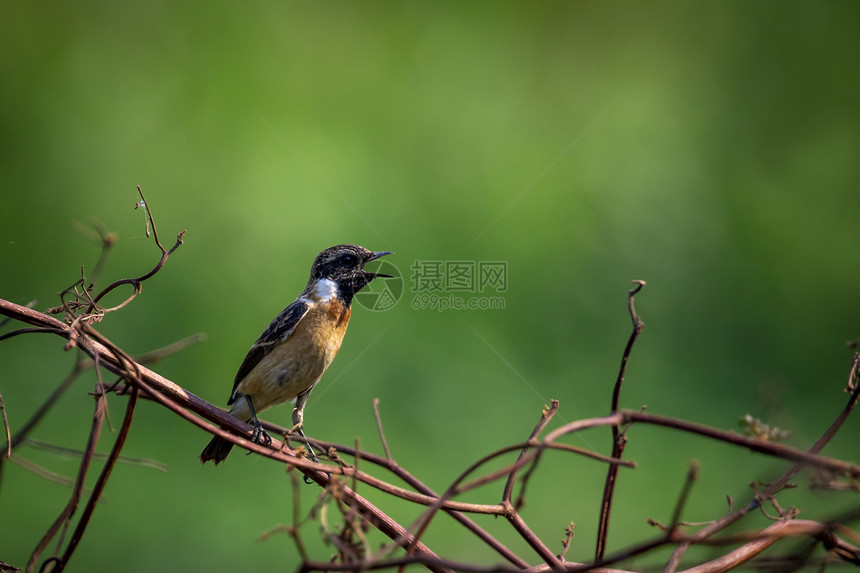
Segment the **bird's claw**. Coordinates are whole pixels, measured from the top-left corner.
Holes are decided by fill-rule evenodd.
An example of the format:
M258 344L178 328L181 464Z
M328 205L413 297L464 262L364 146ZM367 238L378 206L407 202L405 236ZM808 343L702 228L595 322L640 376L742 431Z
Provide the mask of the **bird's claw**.
M265 446L270 446L272 442L272 438L264 431L261 425L254 426L251 436L251 440L253 443ZM249 449L246 453L246 455L250 455L253 452Z
M262 426L255 426L251 436L251 441L257 444L268 446L272 444L272 438L263 430Z

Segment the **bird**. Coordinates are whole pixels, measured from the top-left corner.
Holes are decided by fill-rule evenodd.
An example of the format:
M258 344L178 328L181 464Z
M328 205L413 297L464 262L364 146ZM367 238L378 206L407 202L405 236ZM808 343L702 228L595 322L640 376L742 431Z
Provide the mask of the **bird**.
M371 251L358 245L340 244L319 252L312 265L309 281L302 293L273 320L251 347L236 373L233 388L227 403L230 415L254 426L251 440L257 443L270 443L271 439L263 430L256 414L270 407L295 399L292 415L293 429L308 443L303 431L303 414L309 395L339 351L351 316L351 305L354 295L376 278L394 278L390 275L365 271L364 264L393 253L389 251ZM200 454L201 462L213 461L215 465L225 460L234 443L215 435ZM312 449L308 444L313 460L318 461Z

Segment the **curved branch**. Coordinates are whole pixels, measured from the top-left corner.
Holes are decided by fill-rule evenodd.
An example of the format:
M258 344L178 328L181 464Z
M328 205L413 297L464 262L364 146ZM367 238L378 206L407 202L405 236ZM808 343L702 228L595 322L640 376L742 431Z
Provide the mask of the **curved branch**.
M107 369L122 376L129 375L129 360L136 374L126 380L140 389L145 396L152 398L194 423L241 446L271 458L299 467L318 483L325 485L331 480L329 473L346 473L330 466L318 464L262 446L243 438L238 435L250 435L249 426L153 371L121 355L115 349L88 335L95 334L77 331L78 346ZM345 502L355 508L381 531L392 539L406 539L411 544L412 536L398 523L347 486L341 486ZM0 299L0 314L37 326L51 327L59 331L60 335L70 339L73 335L72 328L56 319L28 308ZM420 542L414 546L418 552L431 558L437 556ZM231 428L235 433L227 432L192 415L189 411L221 426ZM434 571L449 571L444 568L433 568Z
M499 449L467 468L441 496L397 466L387 451L384 458L335 444L327 444L340 452L361 457L362 465L369 461L403 478L414 491L399 487L345 464L335 466L317 463L298 456L281 443L268 447L250 442L250 426L231 417L225 412L135 361L88 325L85 320L68 325L43 313L0 299L0 314L31 325L41 332L50 331L75 342L78 347L104 367L120 376L143 396L155 400L207 431L223 437L244 448L297 468L323 486L336 489L338 498L398 544L411 551L403 562L421 563L435 571L450 571L449 562L439 558L420 541L420 531L435 511L446 511L485 541L493 538L466 518L462 511L503 515L546 563L533 570L602 570L596 564L608 565L667 543L690 544L700 542L744 513L727 516L706 536L702 530L688 537L679 537L676 532L622 553L610 559L589 564L572 563L555 556L529 528L511 505L507 485L505 491L507 504L485 505L453 501L453 497L497 479L510 478L518 469L534 462L545 449L577 450L558 440L568 434L598 426L620 427L634 422L661 426L702 436L796 463L797 468L808 465L855 477L860 476L860 466L817 454L839 427L856 402L860 388L854 383L860 359L855 359L848 385L853 391L848 405L838 419L809 452L681 420L635 411L622 410L607 416L568 423L543 438ZM351 488L336 475L348 476L386 492L429 507L418 523L418 533L414 535ZM788 535L813 535L799 525L784 525L784 531L768 528L742 547L717 560L702 565L695 573L712 573L733 558L739 564L757 554L763 539ZM488 461L519 449L520 457L508 467L466 480ZM831 538L830 530L820 523L815 537L846 555L854 555L852 547ZM520 570L528 566L524 561L497 542L495 549ZM615 466L634 464L581 451L574 452L589 454ZM769 492L770 488L757 497L757 504ZM507 571L512 567L499 566L492 570Z

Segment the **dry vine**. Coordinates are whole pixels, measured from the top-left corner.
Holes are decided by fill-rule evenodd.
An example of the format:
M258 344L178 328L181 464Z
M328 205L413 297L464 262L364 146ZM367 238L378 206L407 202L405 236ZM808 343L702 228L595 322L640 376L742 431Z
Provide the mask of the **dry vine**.
M540 438L559 406L556 400L546 407L526 441L491 452L468 467L442 494L434 491L398 464L388 448L376 400L373 407L385 457L353 447L309 439L317 449L328 453L329 463L316 463L304 457L305 447L292 448L287 428L265 423L268 430L286 438L265 446L250 441L250 427L144 366L197 340L190 338L135 360L93 328L108 314L122 309L141 292L141 284L155 276L183 241L183 231L169 250L162 245L148 204L138 188L147 226L161 254L156 266L139 277L118 280L96 293L95 280L116 237L97 227L103 249L92 277L82 277L61 294L61 304L44 313L0 299L0 314L28 326L0 335L0 341L30 333L50 333L66 339L65 350L78 348L81 356L72 371L25 425L12 432L7 422L4 404L0 395L6 440L0 459L23 462L14 451L82 372L93 367L98 376L93 423L68 503L47 530L25 565L27 571L62 571L69 562L92 517L97 502L125 443L139 397L153 400L200 427L257 454L289 466L294 489L301 487L295 476L299 471L324 489L319 502L310 513L322 522L325 535L337 552L332 560L317 560L308 555L301 537L302 516L296 501L292 525L275 528L292 536L303 561L300 571L364 571L402 568L417 563L432 571L512 572L575 571L624 572L611 568L663 546L675 547L664 569L667 573L677 572L687 549L694 544L721 544L731 547L722 556L682 569L687 572L710 573L739 567L778 541L789 537L809 539L807 547L772 566L786 570L813 563L813 550L821 546L831 558L860 565L860 536L845 524L860 517L860 508L824 521L798 519L796 510L781 510L775 497L803 467L816 468L818 487L857 491L860 465L819 455L823 447L833 438L859 399L860 354L855 354L849 372L847 403L836 419L807 452L770 441L644 412L620 409L620 394L630 354L644 325L634 309L634 297L646 283L637 280L627 299L633 330L624 352L608 415L567 423ZM634 462L621 459L631 424L659 425L794 463L790 468L755 494L749 502L689 534L682 525L682 512L698 473L692 464L668 525L660 526L662 533L652 540L606 555L610 513L620 467L635 468ZM556 450L598 461L607 466L595 556L590 562L567 561L574 525L558 525L567 534L559 554L535 534L520 512L531 476L540 470L540 462L546 450ZM452 560L438 554L421 541L437 513L444 512L481 543L494 550L503 563L489 566ZM126 396L125 416L93 489L85 493L82 483L91 467L105 416L108 393ZM358 494L359 483L425 507L420 517L409 525L401 523ZM532 553L521 556L474 521L469 514L489 514L502 517L527 544ZM563 439L578 431L606 425L613 431L610 457L566 444ZM771 526L744 534L718 535L728 527L768 502L780 512ZM469 491L498 481L502 485L500 502L482 504L461 500ZM121 303L108 309L99 304L106 295L128 284L133 292ZM48 558L42 556L53 539L70 529L81 501L85 500L71 534ZM392 541L382 547L372 548L365 532L373 526ZM517 453L516 460L501 469L482 471L488 463ZM100 378L106 370L118 378L109 384ZM331 500L340 513L334 518L327 506ZM0 561L0 571L19 570Z

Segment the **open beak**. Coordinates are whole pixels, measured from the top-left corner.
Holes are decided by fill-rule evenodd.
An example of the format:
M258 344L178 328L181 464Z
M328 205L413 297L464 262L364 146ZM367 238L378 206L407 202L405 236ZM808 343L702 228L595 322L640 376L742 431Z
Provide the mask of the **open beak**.
M373 252L369 259L366 261L369 262L375 260L383 256L393 254L395 253L388 251L381 251L379 252ZM379 273L366 273L371 279L376 278L395 278L391 275Z

